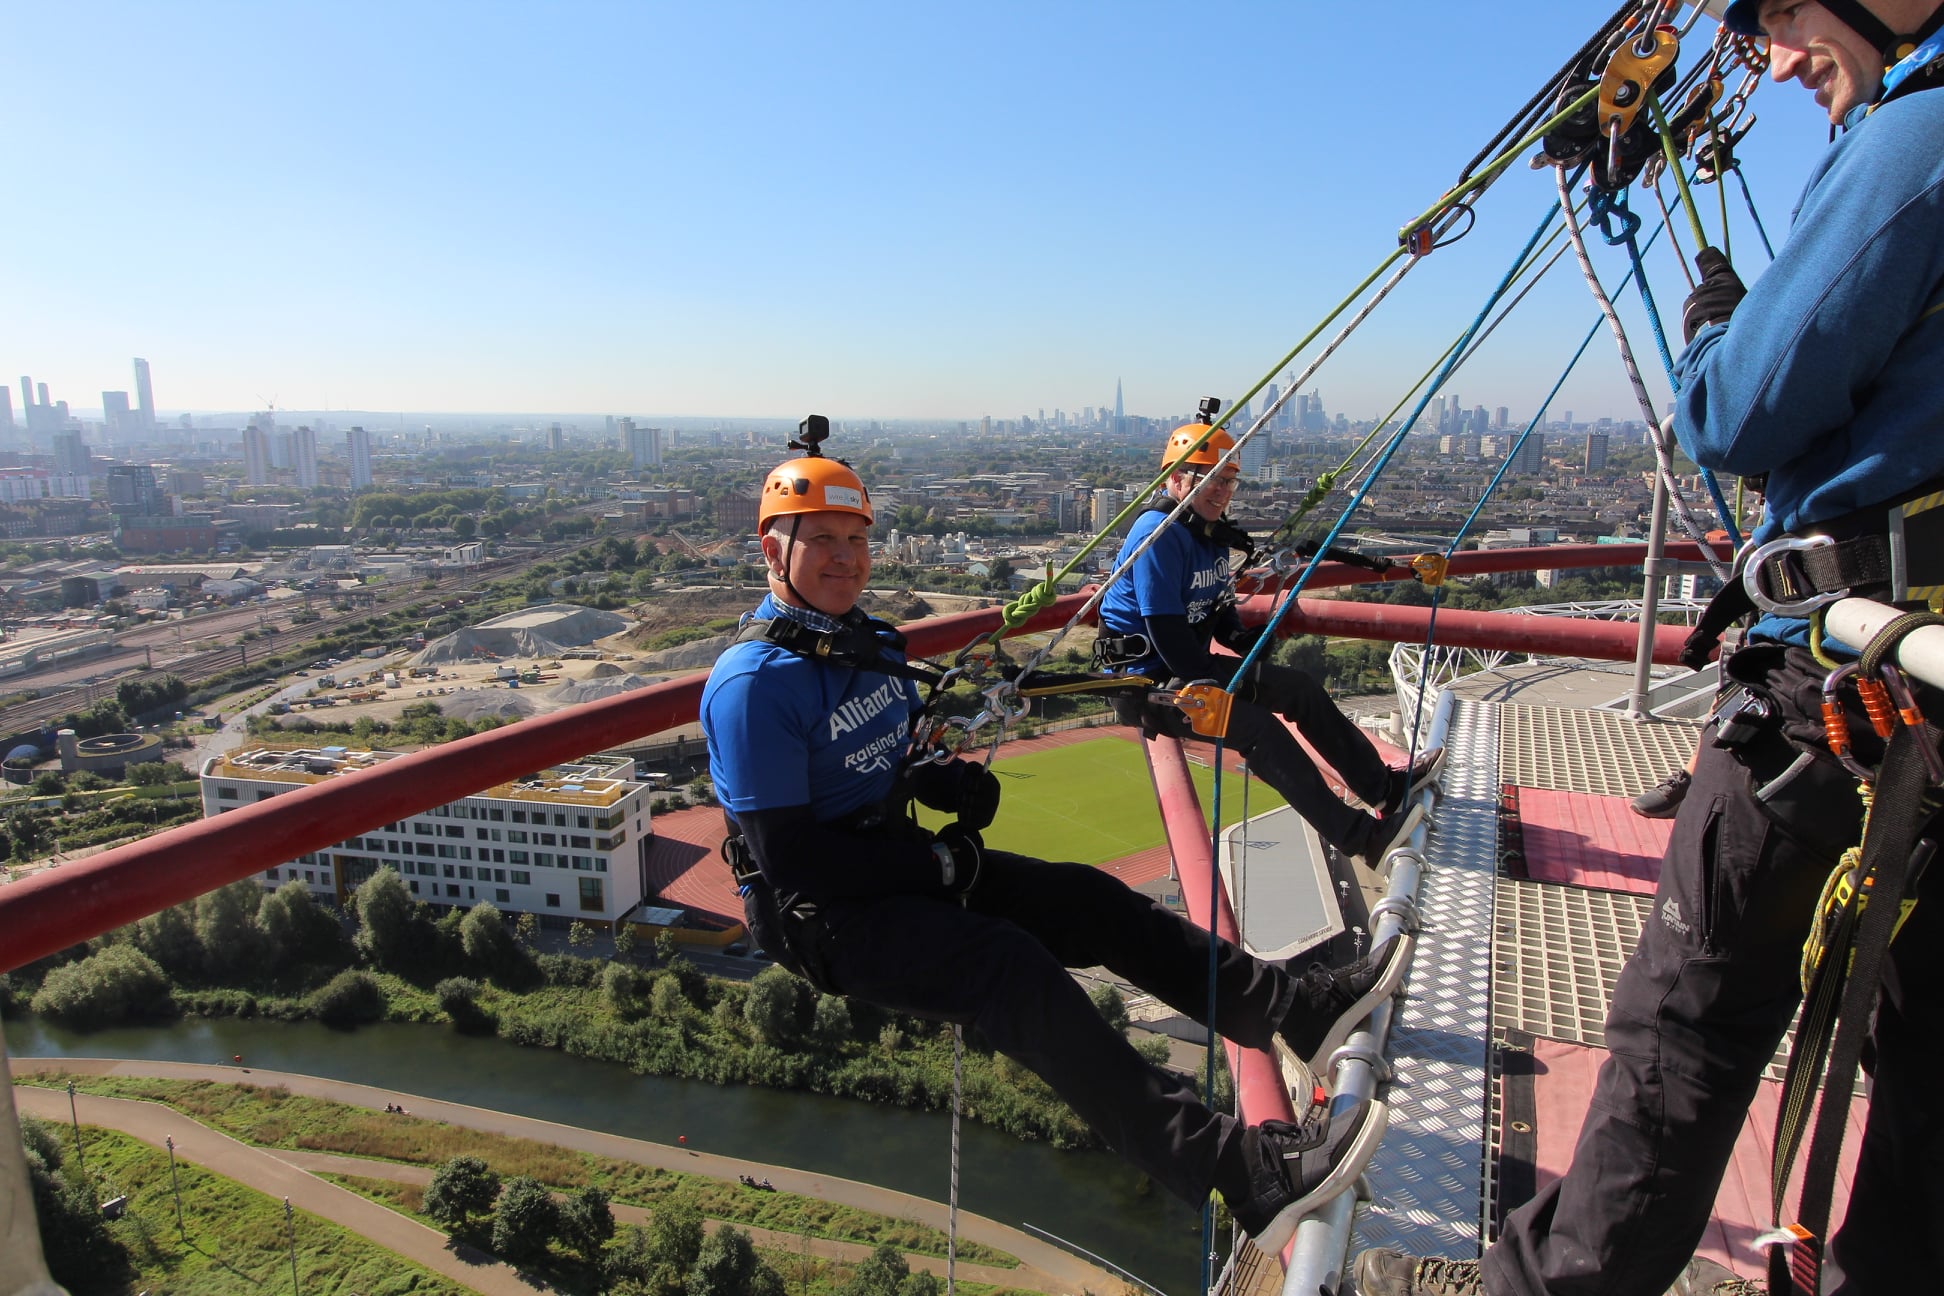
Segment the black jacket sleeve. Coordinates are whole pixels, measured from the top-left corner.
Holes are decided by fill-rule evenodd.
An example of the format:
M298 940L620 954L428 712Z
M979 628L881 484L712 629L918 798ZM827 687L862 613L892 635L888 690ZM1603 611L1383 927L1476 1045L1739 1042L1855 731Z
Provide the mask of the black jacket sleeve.
M1220 665L1208 650L1206 642L1189 625L1184 614L1152 615L1146 618L1147 635L1154 650L1159 653L1172 675L1183 680L1212 679L1226 681L1232 668Z
M753 856L765 879L779 892L814 899L863 898L896 895L947 896L938 859L931 849L931 834L913 823L900 833L864 835L816 821L808 805L739 812L736 817Z

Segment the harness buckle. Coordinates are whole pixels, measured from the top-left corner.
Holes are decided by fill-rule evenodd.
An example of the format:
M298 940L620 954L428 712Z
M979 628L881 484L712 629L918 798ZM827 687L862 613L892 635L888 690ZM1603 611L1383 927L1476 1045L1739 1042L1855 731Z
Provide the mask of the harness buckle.
M1791 571L1786 562L1786 555L1830 547L1837 542L1825 534L1804 537L1784 536L1758 546L1750 556L1742 571L1742 582L1745 591L1756 607L1767 613L1789 617L1804 617L1850 595L1848 586L1836 591L1814 592L1806 579ZM1797 587L1781 590L1782 597L1771 596L1763 587L1763 572L1772 560L1779 560L1777 573L1784 582ZM1790 598L1804 590L1810 590L1805 596Z

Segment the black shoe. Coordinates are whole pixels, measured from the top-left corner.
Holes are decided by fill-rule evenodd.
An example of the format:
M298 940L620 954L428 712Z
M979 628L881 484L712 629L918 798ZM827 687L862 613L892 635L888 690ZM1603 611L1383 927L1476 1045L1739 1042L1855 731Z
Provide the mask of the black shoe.
M1408 809L1379 818L1365 817L1365 823L1360 824L1358 838L1342 849L1343 853L1365 868L1375 872L1380 871L1385 854L1410 834L1423 817L1423 806L1411 805Z
M1669 1289L1668 1296L1767 1296L1767 1287L1765 1283L1743 1278L1731 1270L1712 1260L1697 1256L1687 1264L1674 1286Z
M1396 993L1408 967L1413 940L1398 934L1360 959L1336 969L1315 964L1296 978L1297 997L1279 1033L1298 1057L1309 1063L1319 1059L1327 1064L1328 1057L1379 1004Z
M1388 1122L1385 1104L1369 1098L1333 1119L1322 1105L1311 1106L1300 1125L1275 1120L1241 1130L1237 1156L1240 1182L1222 1190L1235 1220L1261 1250L1276 1255L1286 1246L1301 1218L1352 1186L1380 1142Z
M1483 1296L1484 1290L1480 1261L1411 1256L1385 1249L1372 1249L1361 1252L1353 1266L1358 1296Z
M1675 772L1631 801L1629 806L1636 815L1652 819L1667 819L1675 817L1690 788L1692 778L1689 772L1683 769Z
M1411 796L1420 791L1438 775L1444 760L1445 750L1442 746L1419 752L1407 769L1399 768L1390 771L1390 781L1384 808L1386 814L1393 814L1402 809Z

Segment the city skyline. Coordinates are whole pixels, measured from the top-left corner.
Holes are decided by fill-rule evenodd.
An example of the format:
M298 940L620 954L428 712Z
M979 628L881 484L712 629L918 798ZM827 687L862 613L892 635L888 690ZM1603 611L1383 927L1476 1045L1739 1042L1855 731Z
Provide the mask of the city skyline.
M80 410L127 384L127 356L154 364L154 396L132 384L131 414L299 408L495 415L788 418L814 408L848 418L974 419L1105 404L1121 379L1130 410L1188 410L1199 395L1240 396L1393 245L1397 225L1416 214L1603 15L1531 0L1512 0L1487 24L1451 5L1405 2L1384 25L1414 38L1382 49L1359 12L1237 4L1188 13L1158 5L997 8L970 16L861 5L812 14L778 5L718 14L664 6L566 8L567 22L432 4L397 13L356 5L299 13L109 5L101 22L28 12L0 62L20 92L24 174L38 177L0 219L18 263L0 338L0 372L34 374ZM1432 257L1317 378L1353 418L1379 415L1455 335L1550 198L1550 180L1519 167L1481 204L1478 232ZM1535 293L1459 380L1530 411L1595 315L1584 285L1562 268ZM1765 89L1759 128L1740 150L1773 238L1820 147L1812 106ZM151 70L213 85L269 57L281 84L239 114L218 100L160 92ZM1626 418L1633 403L1603 338L1560 398L1576 409ZM1486 69L1433 115L1406 108L1395 86L1446 79L1452 65ZM1664 312L1686 285L1664 244L1651 261ZM1737 261L1759 271L1761 251L1735 194ZM84 65L100 91L77 99L60 88ZM1367 83L1373 53L1385 60L1384 86Z

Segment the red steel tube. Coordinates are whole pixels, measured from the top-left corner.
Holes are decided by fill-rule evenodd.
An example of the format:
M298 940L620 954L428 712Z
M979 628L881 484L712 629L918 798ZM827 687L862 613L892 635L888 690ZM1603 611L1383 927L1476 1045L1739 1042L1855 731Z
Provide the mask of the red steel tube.
M0 972L14 968L276 864L541 769L694 721L704 676L700 673L405 755L355 774L338 777L29 876L0 889ZM1445 644L1625 659L1632 656L1630 632L1623 624L1444 610L1438 618L1438 639ZM1385 640L1423 639L1428 609L1301 599L1289 631L1338 634ZM1479 551L1454 556L1452 573L1638 564L1645 546L1613 545ZM905 627L914 656L950 654L1001 625L999 607L925 620ZM1021 627L1024 633L1064 624L1084 600L1079 594L1064 596ZM1311 585L1346 585L1381 579L1359 567L1320 563ZM1671 663L1682 631L1663 627L1654 660ZM1267 616L1267 598L1256 598L1245 609L1259 622Z
M1215 870L1211 832L1202 812L1182 745L1178 739L1154 736L1146 741L1149 766L1182 893L1193 922L1232 942L1239 942L1239 927L1225 887L1217 892L1215 914L1209 914L1210 883ZM1294 1120L1294 1110L1275 1058L1266 1050L1244 1049L1225 1039L1226 1054L1245 1122L1256 1125L1265 1120Z
M1633 661L1637 646L1637 628L1633 623L1511 613L1439 609L1436 620L1436 639L1439 646L1502 650L1623 661ZM1301 598L1279 627L1280 635L1310 634L1395 642L1423 642L1430 624L1430 607ZM1656 626L1653 660L1662 665L1676 664L1688 630L1682 626ZM1245 599L1238 610L1246 624L1265 622L1273 605L1266 594Z

